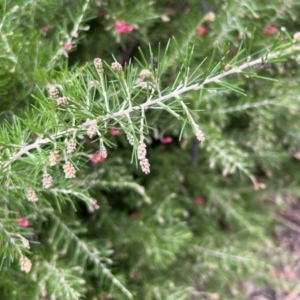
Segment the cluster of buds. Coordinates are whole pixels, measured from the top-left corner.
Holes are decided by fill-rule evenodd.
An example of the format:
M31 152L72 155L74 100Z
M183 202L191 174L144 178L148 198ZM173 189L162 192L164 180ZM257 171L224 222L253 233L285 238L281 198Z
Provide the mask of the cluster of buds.
M121 64L117 62L113 62L111 66L112 70L116 72L120 73L124 70L123 69Z
M107 159L107 151L106 147L102 144L100 148L99 154L101 154L99 155L105 159L106 157Z
M24 256L22 256L20 260L20 266L21 270L25 272L26 273L30 272L32 265L31 261L26 257Z
M139 76L143 81L150 80L148 79L153 80L154 80L152 72L146 69L142 69L139 75Z
M214 13L214 12L211 11L209 12L204 16L204 20L209 22L213 22L214 21L216 17Z
M101 59L99 58L95 58L94 61L94 65L96 69L99 74L103 73L103 64Z
M74 178L76 177L75 172L76 174L76 171L74 167L70 161L68 161L63 165L63 169L65 174L65 178L70 179L70 178Z
M140 142L137 151L138 160L139 160L142 171L146 174L149 174L150 172L150 165L148 159L146 157L147 152L145 143L141 141Z
M68 154L72 154L76 149L76 144L74 140L69 140L67 143L67 152Z
M69 103L68 98L66 97L60 97L55 101L57 101L57 105L64 107L66 107Z
M140 73L137 82L137 86L143 89L146 89L150 87L154 87L155 85L155 80L153 75L152 72L146 69L142 69Z
M45 172L43 175L43 187L46 189L50 189L48 188L52 187L52 183L53 179L52 177L49 173Z
M27 199L28 201L33 202L37 202L38 200L38 198L35 191L31 188L28 188L26 193Z
M147 89L148 87L148 86L147 82L146 82L139 80L138 79L138 83L137 86L142 89Z
M48 89L48 90L50 97L54 99L58 98L59 92L59 90L55 87L53 86Z
M30 245L28 240L26 238L22 237L21 238L22 243L25 248L30 249Z
M90 126L89 126L87 130L87 135L90 137L88 138L93 138L97 133L97 123L95 119Z
M50 164L51 167L55 166L59 163L60 159L59 151L58 150L55 150L51 151L51 152L49 156Z
M126 136L128 141L131 146L135 145L134 144L134 136L130 133L126 133Z
M205 141L205 137L202 131L199 126L200 125L194 124L194 132L198 141L200 142L204 142Z
M147 145L143 142L140 142L137 150L137 155L139 160L141 160L145 158L147 153L146 146Z

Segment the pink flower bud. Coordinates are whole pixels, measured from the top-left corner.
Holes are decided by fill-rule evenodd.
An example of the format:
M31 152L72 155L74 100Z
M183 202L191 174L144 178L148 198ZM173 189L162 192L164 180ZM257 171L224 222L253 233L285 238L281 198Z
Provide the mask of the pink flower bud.
M23 218L19 218L18 221L18 225L23 226L21 227L26 227L30 226L30 225L29 221Z
M117 129L111 129L110 132L111 135L120 135L120 131Z
M168 144L172 143L173 139L171 136L167 136L163 138L162 143L164 144Z
M278 29L274 26L269 27L262 30L263 34L268 35L273 35L277 30Z
M199 196L194 199L194 203L199 206L200 205L204 204L205 201L203 197Z
M95 164L100 162L100 163L104 162L106 158L102 156L101 155L99 152L97 152L90 157L90 161Z
M64 48L66 51L70 51L73 47L71 43L67 43L64 47Z
M127 25L125 22L125 20L120 20L122 21L115 21L115 27L116 31L120 34L124 34L128 32L130 32L134 30L134 26L132 25Z
M94 201L93 204L94 209L96 210L100 209L100 207L98 203L96 202L98 201Z
M207 28L203 26L200 26L197 30L197 34L198 36L202 36L207 32Z
M46 25L42 27L41 30L43 35L46 35L50 28L50 26L48 25Z

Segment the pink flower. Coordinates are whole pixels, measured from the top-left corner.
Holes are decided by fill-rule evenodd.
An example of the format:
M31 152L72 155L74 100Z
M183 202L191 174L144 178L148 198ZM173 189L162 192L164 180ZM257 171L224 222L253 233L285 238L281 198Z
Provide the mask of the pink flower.
M162 143L164 144L168 144L172 143L173 139L171 136L167 136L163 138Z
M46 35L50 28L50 26L48 25L46 25L42 27L41 30L43 35Z
M111 135L120 135L120 131L117 129L111 129L110 132Z
M100 208L100 207L96 200L93 202L93 206L95 210L101 209Z
M203 198L199 196L194 199L194 203L197 205L201 205L204 204L205 201L204 198Z
M273 35L277 30L278 29L274 26L269 27L262 30L263 34L268 35Z
M123 20L119 21L115 21L115 27L116 31L120 34L124 34L128 32L130 32L134 30L134 26L132 25L126 25L125 21Z
M64 48L66 51L70 51L73 47L71 43L67 43L64 47Z
M90 161L95 164L96 163L100 162L100 163L104 162L106 158L101 156L99 152L97 152L90 157Z
M18 225L23 226L21 227L26 227L30 226L30 225L29 221L23 218L19 218L18 221Z
M203 26L200 26L197 30L197 34L198 36L202 36L207 32L207 28Z

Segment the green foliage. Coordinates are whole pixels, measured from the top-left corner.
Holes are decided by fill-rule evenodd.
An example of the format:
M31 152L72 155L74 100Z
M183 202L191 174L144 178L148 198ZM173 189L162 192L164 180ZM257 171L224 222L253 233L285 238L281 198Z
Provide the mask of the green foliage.
M0 268L0 299L11 299L30 299L245 299L245 290L236 287L248 280L272 283L268 275L273 266L272 256L280 256L272 240L273 213L278 207L269 204L287 195L292 198L298 196L299 125L299 38L296 34L298 1L275 0L270 4L259 1L214 1L210 3L195 1L49 1L7 1L0 6L0 65ZM122 21L123 30L127 33L118 32L115 21ZM196 32L202 25L202 33Z

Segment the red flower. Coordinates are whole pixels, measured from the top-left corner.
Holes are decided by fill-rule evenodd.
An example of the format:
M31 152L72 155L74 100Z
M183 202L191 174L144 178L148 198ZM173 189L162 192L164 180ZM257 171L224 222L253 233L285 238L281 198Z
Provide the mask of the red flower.
M262 30L263 34L268 35L273 35L277 30L278 29L274 26L269 27Z
M117 129L111 129L110 132L111 135L119 135L120 133L121 132Z
M70 51L73 47L71 43L67 43L64 47L64 48L66 51Z
M194 203L197 205L201 205L205 202L204 198L203 198L199 196L195 198Z
M126 25L125 21L123 20L119 21L115 21L115 27L116 31L120 34L124 34L128 32L130 32L134 30L134 26L132 25Z
M162 143L164 144L168 144L172 143L173 139L171 136L167 136L163 138Z
M200 26L197 30L197 34L198 36L202 36L207 32L207 28L203 26Z
M97 152L90 157L90 161L95 164L96 163L100 162L100 163L104 162L106 158L102 157L99 152Z
M26 227L30 226L30 225L29 221L23 218L19 218L18 221L18 225L23 226L21 227Z

